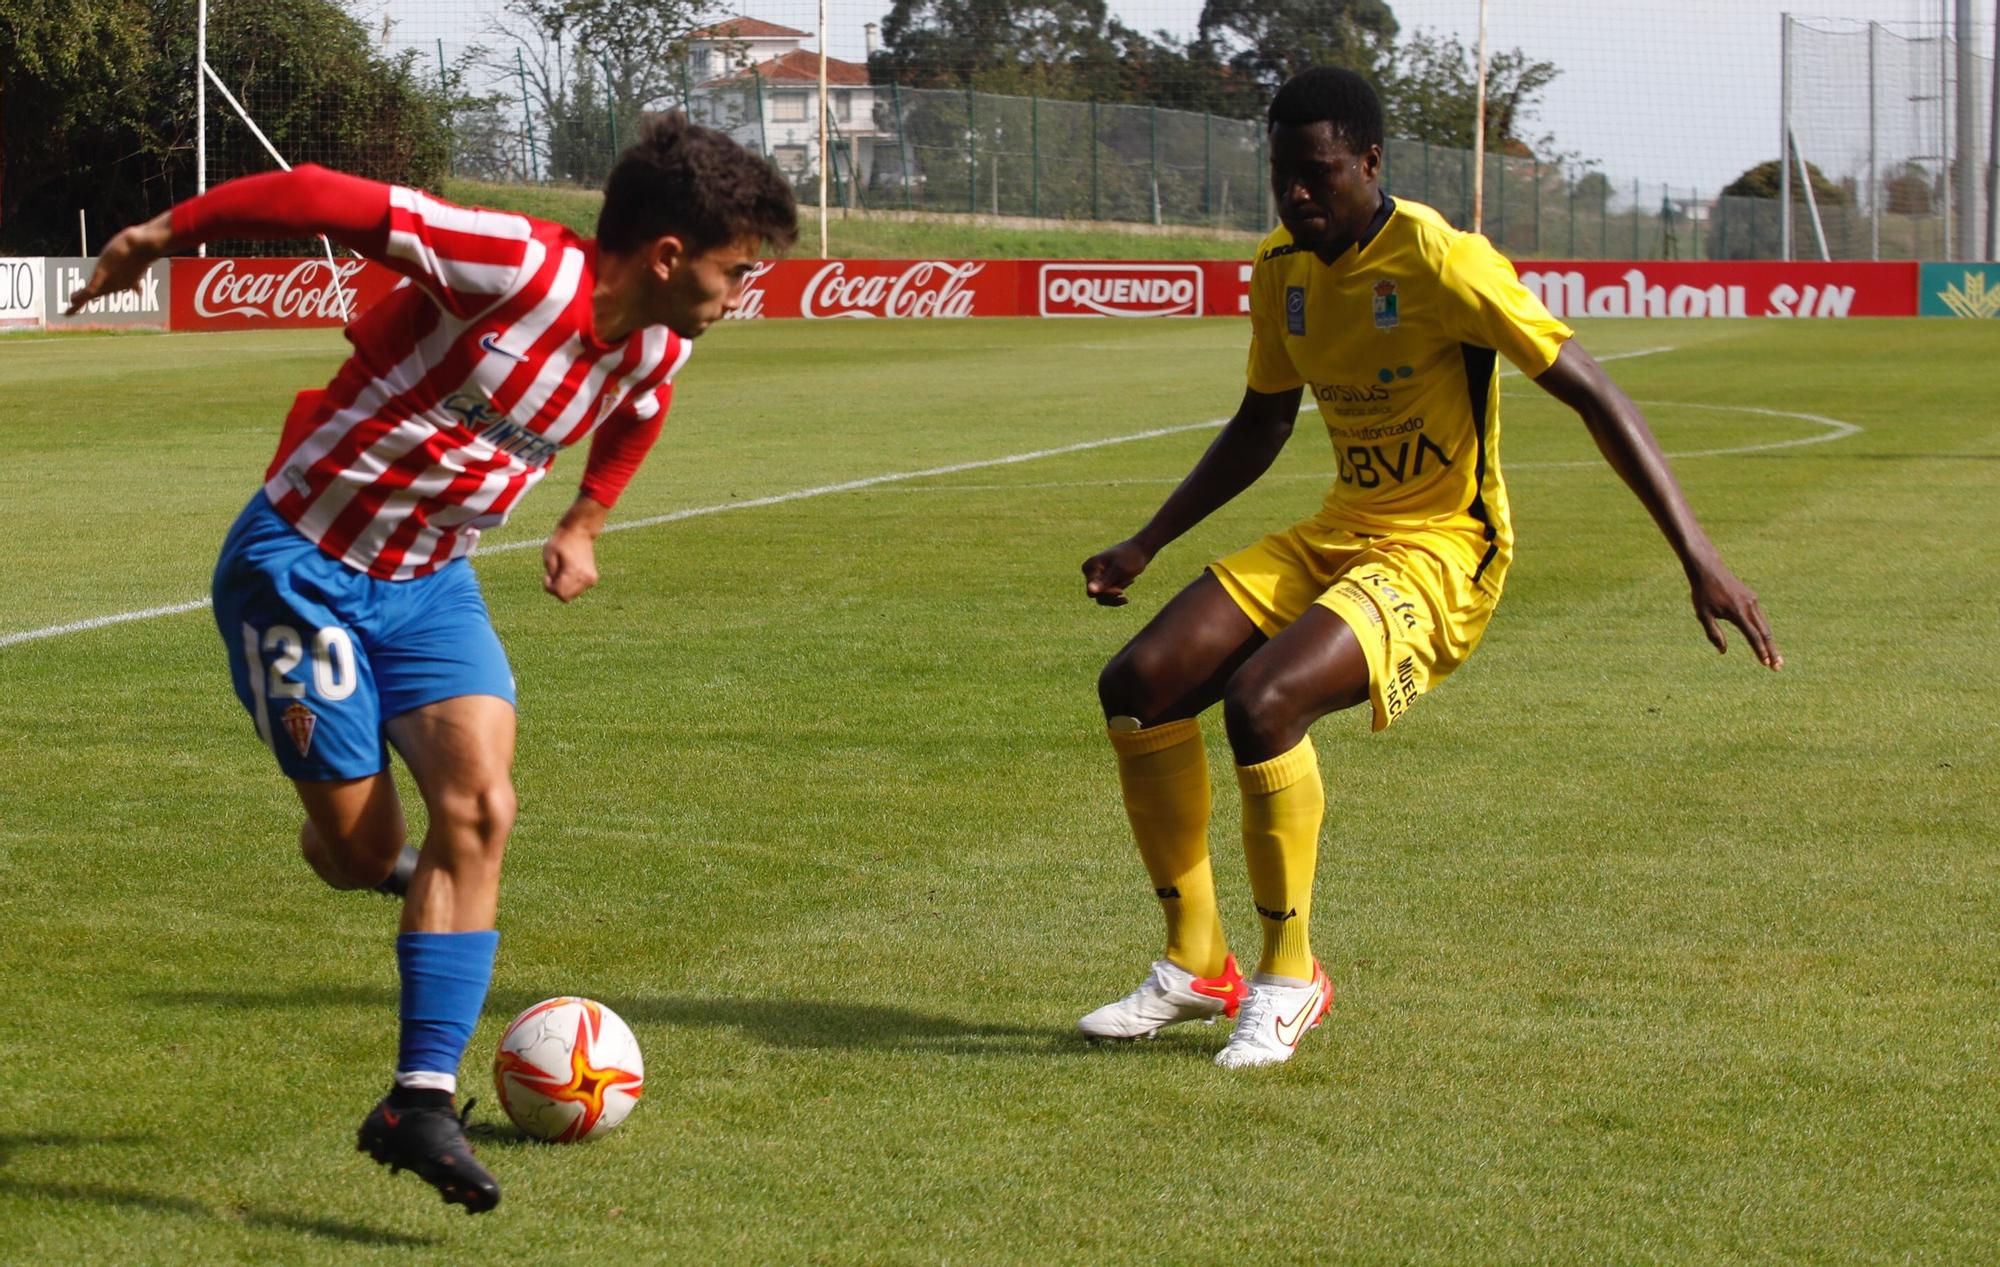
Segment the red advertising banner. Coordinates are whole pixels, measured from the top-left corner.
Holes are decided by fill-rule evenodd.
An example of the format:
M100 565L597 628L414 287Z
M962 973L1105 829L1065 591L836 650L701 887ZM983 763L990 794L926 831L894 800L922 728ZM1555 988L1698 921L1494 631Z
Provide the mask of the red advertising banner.
M1199 316L1204 314L1205 270L1197 263L1105 262L1041 262L1030 265L1036 290L1032 314L1047 317L1142 317Z
M870 317L1157 316L1236 315L1246 311L1248 264L1235 261L870 260L788 260L766 261L752 275L743 307L731 316L737 319L803 317L812 319Z
M170 326L175 330L229 330L341 326L395 288L404 279L384 266L353 258L341 259L335 269L323 258L182 258L172 259Z
M730 316L741 319L789 317L827 318L952 318L1020 315L1016 261L886 260L768 260L752 273L742 307Z
M763 262L753 273L736 318L884 318L1238 316L1248 312L1249 261L836 260L789 259ZM1918 264L1869 262L1517 261L1522 280L1558 317L1843 317L1917 315ZM338 284L331 284L325 259L183 259L172 260L172 326L175 330L338 326L401 283L388 268L347 258L338 264Z
M1523 282L1559 317L1730 317L1831 318L1916 315L1917 308L1917 264L1884 262L1528 261L1515 262Z

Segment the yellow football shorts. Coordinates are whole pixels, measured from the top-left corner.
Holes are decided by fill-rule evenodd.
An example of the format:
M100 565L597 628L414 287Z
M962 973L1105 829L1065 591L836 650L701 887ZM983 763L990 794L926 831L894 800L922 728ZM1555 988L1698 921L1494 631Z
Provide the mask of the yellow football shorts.
M1368 660L1374 731L1383 730L1463 662L1478 644L1498 600L1498 584L1487 590L1444 556L1422 533L1394 536L1362 536L1308 519L1211 564L1208 569L1263 633L1273 637L1315 604L1333 611L1353 629Z

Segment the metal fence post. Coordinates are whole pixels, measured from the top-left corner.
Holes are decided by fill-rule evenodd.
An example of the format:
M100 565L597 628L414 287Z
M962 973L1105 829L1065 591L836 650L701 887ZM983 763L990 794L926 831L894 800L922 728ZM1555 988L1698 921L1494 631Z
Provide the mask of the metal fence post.
M1090 130L1091 136L1090 159L1092 220L1102 220L1100 204L1098 120L1099 104L1094 98L1090 103Z
M759 148L760 154L768 160L770 156L765 108L761 83L761 74L753 64L752 68L754 97L757 112Z
M1539 161L1537 156L1533 161L1533 244L1531 249L1539 256L1541 250L1542 202L1542 180Z
M608 59L601 59L600 64L605 77L605 89L607 116L608 159L610 165L615 165L618 148L618 134L617 119L611 74Z
M968 120L968 194L967 213L977 213L977 160L975 104L973 90L968 86L966 93L966 104Z
M1262 191L1257 204L1257 229L1268 229L1272 217L1270 201L1271 195L1271 183L1265 149L1265 132L1259 131L1255 144L1255 160L1258 179L1257 184Z
M1213 213L1211 196L1212 174L1212 113L1204 110L1204 163L1201 207L1204 220L1212 219Z
M1427 205L1434 205L1431 190L1431 179L1430 146L1428 142L1419 142L1423 153L1422 169L1423 173L1423 187L1422 201Z
M1633 253L1631 258L1635 260L1640 259L1640 180L1635 176L1632 217L1633 237Z
M1031 214L1040 217L1039 184L1039 99L1038 95L1031 95Z
M1162 223L1162 198L1159 184L1157 118L1158 109L1156 105L1148 106L1149 116L1149 144L1150 176L1152 199L1152 222L1156 225Z
M1570 259L1575 259L1576 244L1575 195L1576 183L1574 179L1568 179L1566 172L1568 219L1567 254Z
M531 181L536 180L536 166L532 135L532 117L524 65L521 50L517 45L517 73L522 99L524 114L522 140L526 178Z
M891 81L892 111L895 119L899 159L903 173L903 189L905 197L905 210L911 209L913 205L911 192L912 188L911 156L908 148L900 102L899 83Z
M451 122L455 112L451 107L451 87L442 45L442 39L438 37L436 45L440 77L439 85L440 96L446 109L447 122ZM455 159L457 145L456 130L454 125L450 130L450 142L447 148L448 171L451 176L456 176Z

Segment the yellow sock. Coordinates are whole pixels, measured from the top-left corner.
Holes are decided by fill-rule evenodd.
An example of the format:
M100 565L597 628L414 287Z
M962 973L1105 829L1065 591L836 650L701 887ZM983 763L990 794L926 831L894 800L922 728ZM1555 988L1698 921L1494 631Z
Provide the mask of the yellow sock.
M1167 927L1167 958L1200 976L1220 975L1228 953L1215 896L1208 841L1211 792L1206 754L1197 720L1186 719L1144 729L1107 731L1116 755L1123 798L1137 846L1161 903Z
M1243 832L1247 868L1263 931L1264 947L1257 971L1309 982L1314 975L1309 933L1312 887L1320 826L1324 811L1324 793L1315 751L1308 736L1290 751L1263 762L1236 768L1242 793Z

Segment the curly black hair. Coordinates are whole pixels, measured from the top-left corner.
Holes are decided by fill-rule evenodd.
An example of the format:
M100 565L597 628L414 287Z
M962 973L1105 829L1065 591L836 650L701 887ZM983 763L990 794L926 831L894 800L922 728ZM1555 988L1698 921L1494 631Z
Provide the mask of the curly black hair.
M683 237L697 253L752 234L777 251L789 248L797 238L797 205L790 186L773 166L720 131L691 123L682 111L646 116L639 140L621 153L608 178L597 228L599 247L611 253L627 252L652 239L671 234Z
M1384 125L1380 100L1367 79L1350 69L1320 65L1291 76L1279 89L1268 110L1268 124L1301 127L1322 121L1330 123L1335 136L1346 143L1350 151L1357 154L1383 143Z

